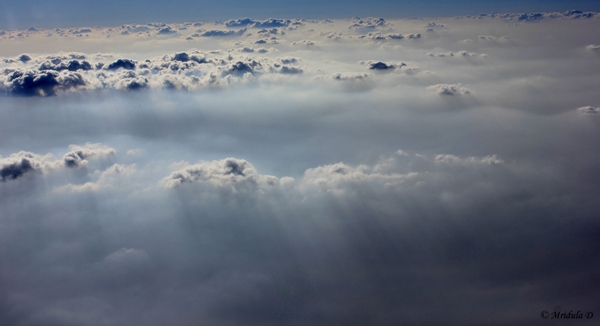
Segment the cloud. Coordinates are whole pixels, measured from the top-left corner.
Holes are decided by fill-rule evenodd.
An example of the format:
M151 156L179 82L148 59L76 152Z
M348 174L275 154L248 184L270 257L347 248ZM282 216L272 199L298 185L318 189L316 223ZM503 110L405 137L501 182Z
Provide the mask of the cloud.
M600 108L596 107L588 106L584 106L586 107L581 107L576 110L579 112L585 114L596 114L600 113Z
M46 61L39 66L38 70L52 70L59 71L66 70L70 71L85 70L91 70L93 69L90 63L87 61L71 60L67 62L63 62L59 60ZM53 62L58 62L57 65Z
M427 53L428 56L433 57L461 57L469 59L470 58L480 58L484 59L488 57L487 54L479 54L462 50L456 53L452 52L448 52L434 53L431 52Z
M589 44L591 45L586 46L586 48L589 52L590 51L597 53L600 53L600 45L593 44Z
M309 40L303 40L299 41L296 41L291 44L294 45L308 47L312 47L319 43L318 42Z
M429 32L434 32L447 30L447 28L445 24L442 24L434 22L428 22L426 26L426 31Z
M182 169L175 171L161 181L164 186L168 188L175 188L187 183L198 183L221 189L230 189L235 192L243 190L250 191L278 184L278 178L271 176L258 174L252 164L243 159L227 158L219 161L202 162L192 165L187 165Z
M4 182L17 179L29 172L36 170L40 168L39 160L36 159L36 155L32 153L26 152L18 152L20 153L13 154L7 158L0 158L0 180Z
M232 36L236 36L243 35L246 31L245 27L244 29L234 30L216 30L218 29L202 31L199 36L208 37L219 37Z
M256 21L252 19L248 18L240 18L242 19L237 19L226 21L225 24L228 27L243 27L254 24Z
M119 59L107 65L105 69L109 70L113 70L122 69L131 70L135 69L136 65L136 64L133 60L127 59Z
M68 71L63 71L59 72L50 70L35 71L29 70L18 70L4 69L5 78L3 82L0 86L0 90L7 94L25 96L49 96L56 95L57 92L63 92L68 91L82 87L87 84L80 73Z
M159 29L158 28L157 34L160 35L172 35L177 34L177 30L176 30L169 26L165 26L167 27L163 27Z
M559 306L595 312L597 299L591 280L598 270L598 171L598 58L588 46L596 43L597 19L544 16L540 21L503 20L499 13L495 17L392 19L289 20L288 26L256 27L273 21L246 19L219 22L130 24L116 27L94 27L79 37L68 31L87 27L5 31L0 49L0 257L0 324L12 325L249 325L332 324L357 325L536 324L541 310ZM201 32L246 30L242 36L202 37ZM168 26L177 34L156 34ZM26 52L30 60L18 60Z
M392 64L389 64L389 65L383 62L379 61L377 62L373 62L369 63L369 69L372 70L391 70L396 68L396 66ZM406 66L407 65L403 63L398 67Z
M588 19L597 17L599 13L593 12L586 12L579 10L570 10L563 12L541 12L519 13L493 13L481 14L474 16L467 16L465 17L480 19L500 19L504 21L511 22L515 21L518 22L537 22L543 20L566 19Z
M25 63L31 60L31 57L30 56L26 54L23 54L18 57L18 60L24 63Z
M348 28L351 29L365 30L374 29L387 26L387 24L384 18L367 18L363 19L359 18L353 18L352 23Z
M459 84L435 84L437 85L428 86L427 89L436 93L440 95L456 96L457 95L467 95L471 93L472 92L468 89L464 87Z
M292 22L292 20L288 19L276 19L270 18L263 21L256 21L252 26L252 27L257 28L266 28L281 27L285 27L289 26Z
M103 171L94 171L99 176L95 182L88 182L81 184L72 184L70 183L60 187L56 188L57 191L62 192L72 192L76 193L95 192L109 190L113 190L117 185L122 184L124 179L135 173L137 169L136 165L134 164L128 166L119 164L115 164Z
M98 158L102 158L114 155L115 151L114 149L99 143L87 143L83 146L77 145L70 145L69 147L70 151L63 156L64 165L72 168L88 164L87 163L87 159L93 157Z

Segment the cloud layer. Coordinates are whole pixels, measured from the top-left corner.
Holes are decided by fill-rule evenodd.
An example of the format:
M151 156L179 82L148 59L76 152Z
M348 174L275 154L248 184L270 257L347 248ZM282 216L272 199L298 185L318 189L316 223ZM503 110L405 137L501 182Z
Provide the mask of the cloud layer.
M324 20L238 18L214 22L127 24L115 27L9 30L0 32L0 323L9 325L390 325L539 324L541 311L598 311L599 248L597 141L600 137L596 34L599 21L596 13L569 12L396 20L379 18Z

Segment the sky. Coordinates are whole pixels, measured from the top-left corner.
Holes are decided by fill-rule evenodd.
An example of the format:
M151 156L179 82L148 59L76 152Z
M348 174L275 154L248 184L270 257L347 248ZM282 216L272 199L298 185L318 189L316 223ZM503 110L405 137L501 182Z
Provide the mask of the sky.
M120 25L130 23L204 21L225 20L243 17L251 17L256 19L277 18L298 18L323 19L361 17L369 16L389 18L425 17L474 15L493 12L525 12L554 11L563 12L569 10L600 11L600 4L594 0L535 0L521 1L517 0L487 1L459 0L452 1L438 0L375 0L371 1L351 0L333 0L324 2L315 0L299 1L265 0L254 1L250 4L242 0L231 0L227 1L213 0L192 1L184 0L150 0L142 2L127 0L106 0L101 2L90 0L57 0L53 1L31 0L14 1L0 0L0 28L9 29L25 29L31 27L51 28L62 27L95 26Z
M599 181L600 100L598 74L600 67L600 15L592 2L534 1L516 4L457 2L455 8L442 7L441 2L348 2L338 11L335 1L317 11L318 3L288 4L277 2L186 3L174 0L165 5L107 1L96 7L85 1L0 3L0 73L0 325L498 325L595 324L600 316L600 259Z

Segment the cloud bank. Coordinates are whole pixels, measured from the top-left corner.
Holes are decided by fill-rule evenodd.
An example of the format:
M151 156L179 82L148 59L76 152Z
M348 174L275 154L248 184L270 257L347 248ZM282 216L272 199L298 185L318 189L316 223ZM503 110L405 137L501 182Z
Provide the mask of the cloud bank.
M209 22L129 24L113 27L40 28L0 31L0 324L13 325L388 325L541 324L541 312L598 311L599 248L597 140L600 136L596 34L599 21L596 13L568 12L411 19L366 18L316 20L243 18ZM575 321L588 326L595 319Z

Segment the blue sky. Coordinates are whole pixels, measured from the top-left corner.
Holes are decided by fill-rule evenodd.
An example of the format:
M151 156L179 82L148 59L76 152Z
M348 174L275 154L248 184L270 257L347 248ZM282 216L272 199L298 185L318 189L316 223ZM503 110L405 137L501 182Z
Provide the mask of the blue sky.
M387 0L365 1L288 1L266 0L248 2L239 0L221 1L214 0L196 1L175 0L171 1L121 1L117 0L97 1L84 0L80 1L69 0L47 1L28 0L24 1L4 1L0 2L0 28L59 27L110 25L117 25L125 23L144 23L154 21L174 22L218 20L243 17L260 18L276 17L287 18L340 18L356 16L379 16L387 18L394 18L414 16L449 16L496 12L564 11L574 9L589 11L600 11L600 4L595 0L555 1L473 1L463 0L457 1L427 0L391 1Z

